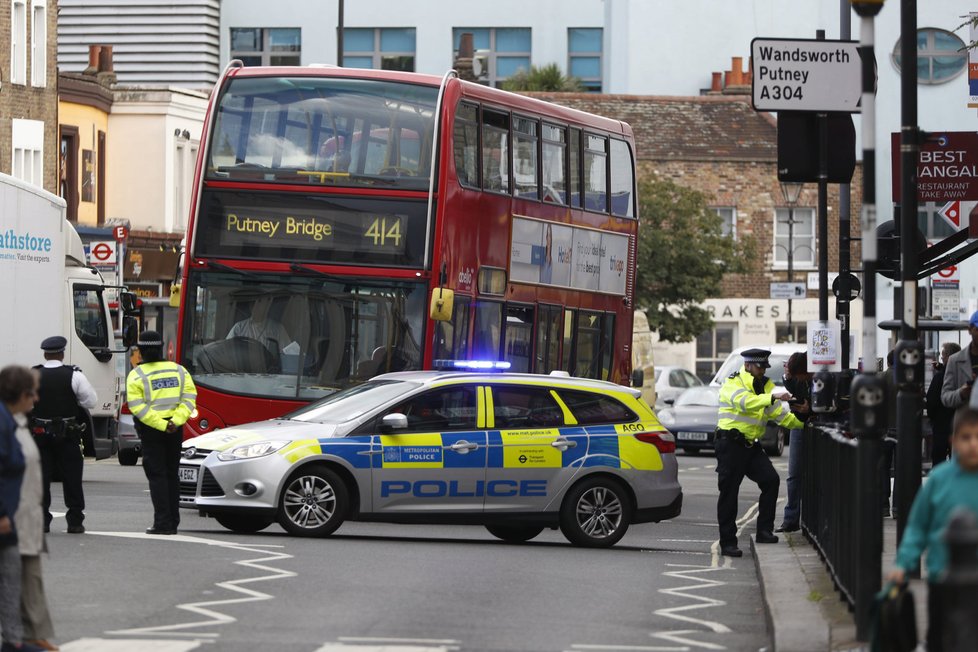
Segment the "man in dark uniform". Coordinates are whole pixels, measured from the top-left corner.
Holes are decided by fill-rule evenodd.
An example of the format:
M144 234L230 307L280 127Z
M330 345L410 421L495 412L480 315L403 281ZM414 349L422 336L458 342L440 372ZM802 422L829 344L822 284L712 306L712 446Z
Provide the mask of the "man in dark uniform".
M717 510L719 526L721 554L738 558L744 553L738 548L736 520L739 489L745 476L757 483L761 491L755 539L757 543L778 543L778 538L772 533L780 479L759 442L764 433L768 420L788 429L802 429L803 425L782 402L792 397L785 391L775 392L775 384L764 374L769 365L770 350L749 349L742 352L744 366L725 381L719 392L719 417L715 443L719 494Z
M79 368L62 364L67 341L62 335L45 338L41 344L46 362L35 367L40 377L38 399L30 416L30 427L41 454L44 490L45 532L49 532L52 519L50 486L53 469L58 468L62 481L68 534L85 533L83 522L85 505L82 484L83 467L82 438L87 421L87 410L95 407L97 399L95 390Z

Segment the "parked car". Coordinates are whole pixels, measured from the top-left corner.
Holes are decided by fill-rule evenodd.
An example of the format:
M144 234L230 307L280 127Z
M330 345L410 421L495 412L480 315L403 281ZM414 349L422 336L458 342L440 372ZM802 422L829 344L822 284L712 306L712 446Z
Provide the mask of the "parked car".
M659 410L673 404L678 397L688 388L702 386L704 383L690 371L678 366L663 366L655 369L655 383L657 398L655 406Z
M674 435L677 448L681 448L686 453L695 455L704 449L712 449L718 420L719 397L719 388L705 385L689 388L682 392L672 405L657 412L660 422Z
M783 343L779 344L746 346L735 348L721 366L710 382L710 386L719 388L730 375L737 372L743 364L741 352L749 348L760 348L771 351L769 362L770 366L767 370L765 375L774 382L778 389L783 389L783 380L784 366L787 360L793 353L806 351L806 345L802 343ZM762 445L767 453L772 456L780 456L788 439L787 431L769 422L762 440Z

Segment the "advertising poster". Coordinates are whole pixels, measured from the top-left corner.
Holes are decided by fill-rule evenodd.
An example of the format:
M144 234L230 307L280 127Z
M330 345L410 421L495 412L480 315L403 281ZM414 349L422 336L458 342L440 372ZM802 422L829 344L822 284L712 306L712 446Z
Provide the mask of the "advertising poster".
M822 368L832 371L841 371L840 343L841 325L838 320L812 320L807 322L808 342L807 350L809 363L809 371L816 371Z

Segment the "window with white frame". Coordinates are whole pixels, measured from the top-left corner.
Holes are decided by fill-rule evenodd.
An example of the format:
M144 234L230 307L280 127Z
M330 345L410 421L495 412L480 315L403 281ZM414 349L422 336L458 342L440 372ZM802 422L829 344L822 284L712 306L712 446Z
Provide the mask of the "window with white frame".
M239 59L247 66L301 66L301 28L230 28L230 59Z
M708 383L736 346L737 324L716 323L713 329L701 333L696 340L696 350L695 373L704 383Z
M774 247L774 266L780 268L788 268L789 251L792 251L792 265L793 269L804 268L813 268L815 264L816 245L815 226L815 212L813 208L807 207L795 207L792 212L787 208L777 208L775 212Z
M43 170L44 121L12 119L12 151L11 176L43 188L44 184Z
M934 28L920 28L916 32L917 50L917 81L924 84L939 84L947 82L959 75L966 69L968 61L967 46L957 35L942 29ZM901 70L901 40L898 39L891 56L896 69Z
M47 9L45 0L32 0L31 53L31 85L35 87L45 87L47 74Z
M736 207L713 207L713 210L722 218L722 234L736 239Z
M345 28L343 34L343 67L349 67L402 71L415 72L416 38L416 28Z
M27 15L26 0L13 0L11 19L11 59L10 82L14 84L26 85L27 37Z
M600 93L602 88L602 28L568 28L568 74L579 79L588 92Z
M477 59L485 59L485 68L479 77L480 83L498 87L506 79L520 70L529 70L531 59L531 28L453 28L453 61L457 56L462 33L472 33L473 43Z

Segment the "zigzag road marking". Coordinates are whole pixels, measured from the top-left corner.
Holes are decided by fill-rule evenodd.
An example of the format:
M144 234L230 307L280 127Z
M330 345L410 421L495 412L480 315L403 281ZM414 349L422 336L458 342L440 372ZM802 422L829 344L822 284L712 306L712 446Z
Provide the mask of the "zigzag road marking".
M690 604L656 610L655 615L698 625L714 633L722 634L732 632L729 627L720 622L698 618L684 613L690 611L727 605L725 601L689 592L726 585L724 581L707 578L699 575L733 568L731 558L721 558L719 551L719 540L715 540L711 547L712 560L710 566L667 564L668 567L683 569L665 572L665 576L677 578L692 583L676 587L661 589L657 592L670 596L686 598L695 601ZM652 633L651 637L669 643L678 643L682 647L658 648L649 649L674 650L678 652L687 652L693 648L711 650L726 650L724 645L692 639L688 635L704 633L702 629L669 630ZM758 510L758 503L754 503L741 518L737 520L738 536L747 524L756 518Z
M289 554L267 550L271 547L283 547L258 544L243 544L183 535L162 537L130 532L89 532L93 535L148 539L158 541L206 545L262 555L256 558L235 561L234 564L269 573L255 577L219 582L214 586L245 596L225 599L180 604L175 607L202 616L207 619L169 625L106 631L110 635L152 635L167 634L171 636L191 636L205 639L219 637L218 633L185 631L197 628L211 627L236 622L236 618L218 611L212 607L263 601L273 599L273 595L245 587L247 584L294 577L297 573L266 565L264 563L295 558Z

